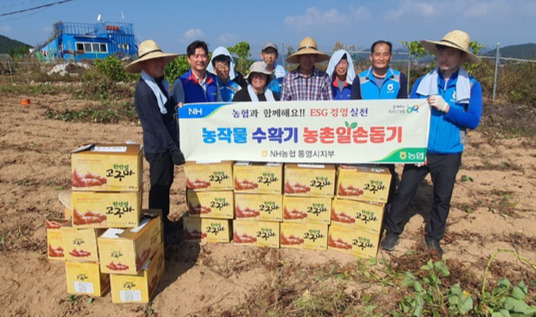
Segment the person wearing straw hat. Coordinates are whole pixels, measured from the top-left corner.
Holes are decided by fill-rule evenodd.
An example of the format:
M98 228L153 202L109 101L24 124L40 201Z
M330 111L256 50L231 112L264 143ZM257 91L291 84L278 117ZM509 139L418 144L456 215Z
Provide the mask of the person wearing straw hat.
M174 232L171 232L172 224L168 219L170 199L170 190L174 175L174 165L181 165L185 163L185 159L179 147L175 102L169 93L169 83L164 77L165 65L175 59L179 54L163 53L159 46L152 40L145 40L138 46L138 58L124 68L128 73L141 73L141 77L136 86L135 93L135 108L141 123L143 131L144 154L149 164L150 187L149 196L149 208L156 208L162 210L166 243L173 243Z
M440 41L423 40L420 44L436 57L436 67L426 75L418 79L412 89L410 98L426 98L431 110L430 126L426 160L425 164L409 165L405 164L399 189L386 220L387 233L381 243L383 250L392 251L398 242L398 238L410 216L408 212L409 204L416 192L421 181L430 173L433 185L433 204L430 214L430 220L426 223L425 245L432 254L441 257L443 253L440 242L443 238L450 207L450 203L457 173L460 166L468 129L475 129L480 123L482 112L482 92L481 85L461 67L462 63L477 63L480 59L469 50L470 38L467 33L459 30L454 30L445 35Z
M356 75L355 72L352 59L350 55L346 50L341 49L334 52L330 58L326 72L331 79L332 83L331 86L334 100L346 100L350 99L352 83Z
M251 101L255 102L264 101L274 101L278 100L277 96L267 87L268 78L269 80L271 73L267 68L266 64L262 61L259 61L252 63L249 69L250 71L246 78L249 83L246 89L242 89L235 94L232 101Z
M331 84L329 76L324 72L315 67L315 63L321 62L329 60L329 56L326 54L317 50L317 45L314 39L310 37L305 37L300 43L297 51L285 60L289 63L295 63L299 64L298 68L288 73L283 80L281 96L281 100L285 101L296 100L332 100Z

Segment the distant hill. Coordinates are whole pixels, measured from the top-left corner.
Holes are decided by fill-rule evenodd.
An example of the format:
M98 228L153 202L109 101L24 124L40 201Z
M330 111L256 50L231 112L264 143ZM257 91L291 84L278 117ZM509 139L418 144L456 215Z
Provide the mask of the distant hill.
M502 47L499 48L501 57L517 58L524 59L531 59L536 58L536 43L528 43L526 44L514 45ZM495 50L493 49L484 54L486 56L495 56Z
M31 46L22 42L15 40L9 38L2 35L0 35L0 53L6 53L8 54L14 51L19 52L24 52L22 51L28 52L28 48L31 48Z

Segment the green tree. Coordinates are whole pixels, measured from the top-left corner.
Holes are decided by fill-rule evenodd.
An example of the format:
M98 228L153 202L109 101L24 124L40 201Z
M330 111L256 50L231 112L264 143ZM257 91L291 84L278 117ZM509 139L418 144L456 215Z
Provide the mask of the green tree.
M236 62L237 67L235 68L240 72L245 73L248 69L251 63L248 58L251 57L250 50L250 46L248 42L240 42L235 45L236 46L229 47L227 48L228 50L231 54L235 54L238 58Z
M189 70L190 66L188 62L187 57L186 55L183 55L176 57L173 61L167 64L165 70L164 75L167 80L172 84L176 79Z
M410 57L414 57L418 59L425 57L428 53L426 49L421 45L419 41L413 41L409 42L405 41L400 42L407 47L409 51Z

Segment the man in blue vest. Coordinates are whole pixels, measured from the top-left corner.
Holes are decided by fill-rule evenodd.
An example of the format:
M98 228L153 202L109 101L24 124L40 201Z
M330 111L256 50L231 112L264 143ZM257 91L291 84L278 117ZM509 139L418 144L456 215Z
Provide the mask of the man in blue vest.
M389 41L380 40L373 43L371 47L370 59L372 64L369 69L361 73L353 80L350 99L396 99L407 98L407 79L404 73L400 72L389 67L392 56L392 45ZM393 198L396 193L398 178L394 164L388 164L384 166L389 169L392 175L391 180L388 199L386 207L389 210Z
M402 73L389 67L392 56L392 43L381 40L372 44L371 49L370 58L372 65L369 69L359 74L353 81L352 86L351 99L388 99L407 98L407 77Z
M445 35L440 41L422 40L421 45L436 57L436 67L415 82L410 97L426 99L431 108L430 125L426 159L425 164L405 164L401 183L390 212L386 218L386 234L380 245L385 251L393 251L398 243L405 226L411 216L409 206L418 189L420 183L430 174L433 188L433 201L430 211L430 218L426 223L424 241L426 247L433 256L442 257L443 253L440 243L444 235L457 173L461 165L468 129L474 129L479 125L482 115L482 89L480 83L463 69L462 63L478 63L481 59L470 51L471 39L467 33L459 30L453 30Z
M208 64L208 48L205 42L196 40L187 47L187 59L190 67L189 71L181 76L174 82L172 91L174 100L178 103L189 103L212 102L222 101L216 79L216 77L206 71Z

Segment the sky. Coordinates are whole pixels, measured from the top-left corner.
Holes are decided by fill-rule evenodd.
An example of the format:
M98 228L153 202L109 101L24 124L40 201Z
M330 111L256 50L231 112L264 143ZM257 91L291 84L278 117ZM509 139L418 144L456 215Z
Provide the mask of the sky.
M229 47L243 41L250 43L250 51L256 58L264 42L272 41L281 47L290 45L296 49L302 37L309 36L315 39L320 50L331 52L336 42L362 50L368 50L373 42L380 39L391 41L395 48L402 47L401 41L430 40L439 40L448 32L455 29L466 31L472 39L492 49L500 42L501 47L517 44L536 43L536 0L278 0L234 0L230 1L212 0L199 1L165 0L140 1L130 0L1 0L0 5L0 34L33 46L44 43L51 34L53 24L57 21L87 23L96 23L100 14L102 22L133 22L136 39L140 42L147 39L154 39L165 52L184 54L189 43L197 39L207 41L210 52L219 46ZM24 11L29 9L42 6L37 10Z

